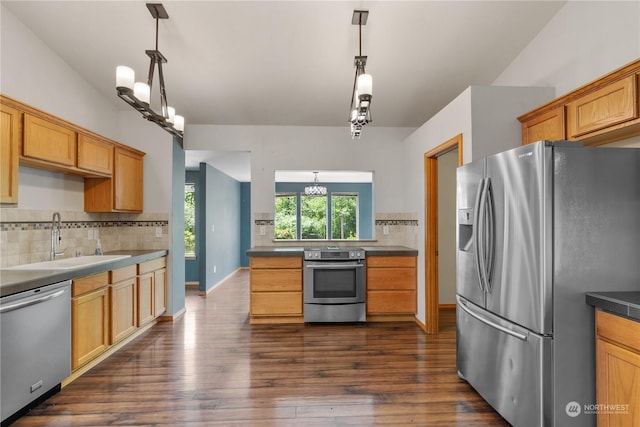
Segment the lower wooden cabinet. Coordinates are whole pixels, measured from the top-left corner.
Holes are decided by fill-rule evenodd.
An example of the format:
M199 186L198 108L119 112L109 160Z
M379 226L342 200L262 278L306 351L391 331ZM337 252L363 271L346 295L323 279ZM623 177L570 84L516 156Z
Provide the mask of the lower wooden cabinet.
M79 368L106 350L109 346L109 329L110 325L109 292L106 273L103 273L72 281L72 370Z
M631 427L640 425L640 322L634 321L598 310L596 314L596 390L598 409L598 427L626 426Z
M147 273L138 276L137 280L138 304L138 325L143 326L154 319L153 301L154 277L154 273Z
M110 305L111 309L110 314L110 344L114 344L132 333L136 330L138 325L137 312L136 266L132 265L117 270L109 271L111 285L109 286L110 292Z
M302 274L302 257L250 257L250 323L303 323Z
M417 285L416 256L370 256L366 257L367 271L367 320L414 320L416 311L416 291Z
M166 311L166 257L157 259L138 264L137 291L138 295L138 325L141 326L149 322L158 317Z

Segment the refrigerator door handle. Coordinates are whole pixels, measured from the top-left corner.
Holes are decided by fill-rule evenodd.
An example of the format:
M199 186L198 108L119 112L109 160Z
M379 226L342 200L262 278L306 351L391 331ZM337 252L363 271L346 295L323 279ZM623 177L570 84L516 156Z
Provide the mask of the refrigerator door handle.
M490 293L492 289L492 281L493 267L495 252L495 223L494 206L493 193L491 181L491 178L486 178L485 191L485 204L487 211L487 215L488 219L486 229L488 236L488 240L487 244L488 252L484 262L485 270L484 274L485 280L485 286Z
M483 291L490 291L489 287L487 271L487 260L486 256L489 249L488 245L487 220L487 192L490 181L489 177L482 180L482 186L478 209L478 222L476 226L478 230L477 246L478 260L478 268L480 272L482 287Z
M479 182L474 205L474 217L472 237L474 248L474 258L476 271L478 279L478 283L481 291L485 292L482 265L482 260L480 251L481 237L480 214L481 201L484 190L484 185L485 181L483 177Z
M457 296L458 304L466 313L472 317L488 326L498 330L504 333L523 341L528 341L528 335L524 334L514 331L485 318L475 313L470 309L466 307L466 303L461 300L459 296Z

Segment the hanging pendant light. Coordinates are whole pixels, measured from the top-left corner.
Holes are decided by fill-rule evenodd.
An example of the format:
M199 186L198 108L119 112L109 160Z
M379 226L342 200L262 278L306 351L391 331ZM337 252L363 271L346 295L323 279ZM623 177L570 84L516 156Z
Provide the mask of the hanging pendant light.
M167 60L158 49L158 31L159 19L169 19L168 15L162 4L154 3L147 3L146 5L152 16L156 21L155 50L145 50L150 59L150 64L147 82L135 82L135 71L127 66L118 66L116 70L116 85L117 95L127 103L142 114L144 118L157 124L171 134L182 138L184 129L184 117L175 114L175 109L168 105L164 81L162 66ZM158 70L161 112L157 113L150 106L151 92L156 65Z
M318 172L314 171L315 178L314 179L314 183L313 185L309 185L305 187L304 192L306 196L326 196L327 192L327 190L326 186L322 186L318 184Z
M362 56L362 26L366 24L369 12L362 10L355 10L352 19L352 25L359 25L359 55L354 58L354 65L356 69L350 107L349 121L351 125L351 134L353 139L359 138L363 127L367 124L372 121L371 116L370 107L372 96L372 76L366 73L365 68L367 60L367 56Z

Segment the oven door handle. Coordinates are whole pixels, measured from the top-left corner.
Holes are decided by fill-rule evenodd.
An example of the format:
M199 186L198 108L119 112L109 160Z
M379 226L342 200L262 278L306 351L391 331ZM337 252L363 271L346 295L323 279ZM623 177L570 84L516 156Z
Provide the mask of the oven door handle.
M335 269L333 270L343 269L364 268L364 264L332 264L324 262L317 262L319 263L309 264L310 263L305 264L305 268L318 269Z

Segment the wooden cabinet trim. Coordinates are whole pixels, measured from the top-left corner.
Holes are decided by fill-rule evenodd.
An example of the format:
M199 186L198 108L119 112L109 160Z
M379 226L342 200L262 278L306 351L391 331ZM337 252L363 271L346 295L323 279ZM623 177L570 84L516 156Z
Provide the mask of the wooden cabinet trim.
M106 287L109 283L109 272L104 272L93 275L75 279L72 282L72 296L74 297L98 289L102 287Z
M166 257L162 257L155 259L137 264L138 273L139 275L148 273L160 269L165 268L167 260Z
M287 315L294 316L302 315L302 292L252 292L251 297L251 315L285 316Z
M565 109L561 106L540 115L528 121L522 123L522 144L524 145L545 139L550 140L560 140L566 138L565 123Z
M417 258L414 256L370 256L366 258L366 264L367 268L388 267L404 267L415 268L417 265Z
M0 109L2 116L2 127L0 132L2 140L2 150L0 156L0 185L1 189L0 196L0 203L9 203L14 204L18 203L18 174L19 160L22 142L23 129L22 125L23 117L23 113L17 109L0 103Z
M255 269L250 271L251 291L256 292L292 291L302 291L302 270L296 269Z
M302 268L302 257L250 257L250 269L276 269L280 268L285 269L293 269Z
M622 346L624 346L636 352L640 352L640 323L623 317L605 312L601 310L596 310L595 314L596 320L596 333L598 336Z
M109 283L113 284L124 280L136 277L137 271L137 267L136 263L131 265L127 266L114 270L109 271Z

